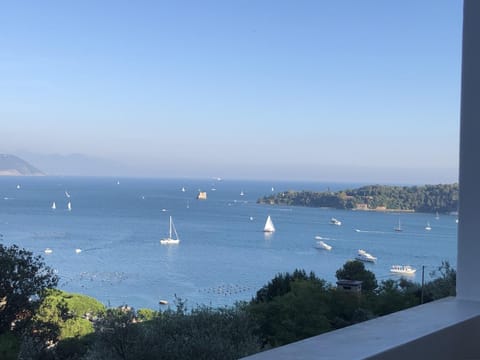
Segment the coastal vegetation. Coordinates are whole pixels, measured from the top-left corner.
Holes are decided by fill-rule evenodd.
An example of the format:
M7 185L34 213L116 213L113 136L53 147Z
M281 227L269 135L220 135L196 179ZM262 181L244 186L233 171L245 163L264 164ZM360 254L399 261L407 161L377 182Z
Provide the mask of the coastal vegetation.
M40 257L33 257L31 253L15 246L7 247L0 245L0 263L2 291L0 314L3 326L0 331L0 359L43 359L47 360L66 359L75 360L114 359L234 359L316 335L444 297L455 295L456 272L444 261L435 274L435 279L423 285L401 278L377 281L373 272L367 270L361 261L347 261L336 273L337 279L362 281L361 292L348 291L333 285L311 273L298 269L290 273L280 273L258 291L251 301L238 303L230 307L215 308L206 306L187 307L187 301L177 298L174 307L164 310L134 309L126 305L116 308L107 308L93 298L78 294L71 294L55 289L59 278L45 265ZM16 292L4 290L20 289L22 296L16 298Z
M447 184L416 186L403 186L369 185L354 189L348 189L335 192L327 191L323 192L305 191L297 191L291 190L263 197L256 201L261 204L318 207L327 207L341 209L373 210L382 211L395 210L425 212L440 212L444 213L455 212L458 210L458 194L459 190L458 183Z

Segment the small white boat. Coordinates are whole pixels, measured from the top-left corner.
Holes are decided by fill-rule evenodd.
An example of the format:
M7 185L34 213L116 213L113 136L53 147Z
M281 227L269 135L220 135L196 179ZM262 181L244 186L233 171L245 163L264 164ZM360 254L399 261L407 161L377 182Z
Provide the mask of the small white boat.
M56 208L56 204L54 201L51 206L51 209L55 210Z
M339 226L343 223L337 219L333 217L330 220L330 224Z
M52 249L48 248L47 248L44 250L45 254L50 254L54 251Z
M79 254L80 253L83 251L79 248L76 248L75 251L75 253Z
M186 190L185 187L182 187L181 190L183 192L187 191Z
M416 271L417 270L408 265L392 265L390 272L397 274L406 275L414 275Z
M240 196L244 196L244 192L242 190L240 193Z
M22 188L21 187L19 184L15 187L18 189Z
M68 199L69 198L71 197L69 193L65 190L65 195Z
M376 262L377 259L378 258L373 256L364 250L360 249L357 254L356 259L361 261L368 262Z
M159 303L161 305L168 305L168 301L166 300L160 300Z
M320 240L321 241L317 241L316 246L316 248L321 249L329 250L329 252L332 248L333 247L324 242Z
M165 245L172 244L179 244L180 240L177 233L176 229L173 222L172 216L170 216L169 229L169 234L167 238L164 238L160 240L160 243Z
M425 228L425 230L429 231L433 229L431 227L428 221L427 224Z
M270 215L268 215L263 231L266 232L270 233L275 232L275 228L271 219Z
M67 210L70 211L72 210L71 202L69 201L67 204Z

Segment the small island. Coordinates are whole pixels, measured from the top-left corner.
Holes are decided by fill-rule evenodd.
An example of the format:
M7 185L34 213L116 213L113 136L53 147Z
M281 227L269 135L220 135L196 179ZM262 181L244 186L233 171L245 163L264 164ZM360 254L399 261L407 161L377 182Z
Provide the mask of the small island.
M264 197L256 201L260 204L317 207L326 207L338 209L345 209L369 211L393 211L416 212L431 212L452 213L458 211L458 196L459 190L458 183L446 184L415 186L403 186L369 185L354 189L348 189L336 192L328 191L321 192L307 191L297 191L291 190Z

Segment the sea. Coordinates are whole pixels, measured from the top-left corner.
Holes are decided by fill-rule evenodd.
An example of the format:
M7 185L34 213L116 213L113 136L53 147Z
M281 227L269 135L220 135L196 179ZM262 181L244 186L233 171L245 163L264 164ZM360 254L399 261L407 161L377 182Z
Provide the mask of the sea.
M214 178L208 179L159 179L80 177L49 177L0 177L0 242L6 245L15 244L41 256L60 278L59 289L91 296L108 306L128 305L137 308L165 309L165 305L159 305L159 300L166 300L173 307L176 299L186 301L187 309L202 305L218 307L229 306L239 301L248 301L277 274L302 269L335 284L335 272L362 249L377 257L377 263L366 263L367 269L375 273L378 281L399 278L389 271L392 265L410 265L418 270L410 279L420 283L423 273L427 281L445 260L456 268L457 230L456 215L443 214L359 211L257 204L257 198L289 190L334 191L356 187L363 184L312 182L251 181ZM181 243L166 245L159 243L168 234L171 215ZM269 214L277 231L270 234L264 233L263 228ZM330 251L315 248L320 239L333 247ZM199 190L207 193L207 200L196 200ZM342 222L341 226L329 224L332 216ZM394 231L400 220L403 232ZM431 227L430 231L424 230L428 222Z

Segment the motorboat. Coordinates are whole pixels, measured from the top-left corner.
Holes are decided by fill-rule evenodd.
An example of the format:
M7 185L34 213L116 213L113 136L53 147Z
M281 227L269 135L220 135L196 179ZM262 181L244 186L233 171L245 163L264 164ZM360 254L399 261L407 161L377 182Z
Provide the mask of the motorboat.
M329 250L329 252L332 248L332 246L320 240L316 242L316 248L318 249L322 249Z
M343 223L337 219L333 217L332 217L330 221L330 224L339 226Z
M357 254L356 259L361 261L368 262L376 262L377 259L378 258L373 256L364 250L360 249Z
M390 272L397 274L404 275L414 275L416 271L416 269L408 265L392 265Z

